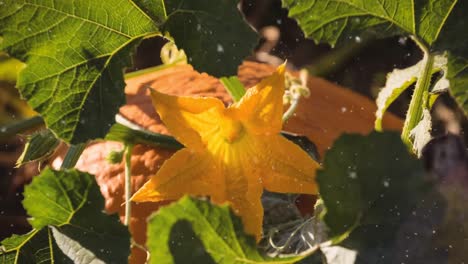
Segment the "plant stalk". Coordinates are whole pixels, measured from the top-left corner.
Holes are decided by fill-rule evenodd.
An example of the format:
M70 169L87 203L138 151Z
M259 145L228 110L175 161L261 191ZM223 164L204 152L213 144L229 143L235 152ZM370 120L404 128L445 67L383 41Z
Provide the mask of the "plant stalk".
M38 127L44 124L44 123L43 119L39 116L35 116L30 118L16 122L12 124L7 125L0 127L0 138L8 138L15 135L19 133L21 133L30 129Z
M405 143L412 149L412 142L410 138L410 134L412 130L420 121L422 117L423 109L425 108L424 103L428 101L426 97L428 96L429 92L429 88L431 83L432 71L431 72L434 62L434 55L430 53L427 49L422 48L424 52L424 67L416 83L415 89L413 94L411 100L407 114L402 132L402 138Z
M73 168L76 164L80 156L84 150L86 146L86 144L82 143L80 144L74 145L70 145L70 148L69 148L63 161L61 167L61 169L69 169Z
M131 200L130 202L131 196L131 165L131 157L132 153L133 145L130 144L125 146L125 212L124 225L128 226L130 222L131 216Z
M131 72L124 74L124 79L129 79L141 76L146 74L149 73L155 72L169 68L175 65L176 64L161 64L163 65L159 65L152 67L146 68L144 69Z

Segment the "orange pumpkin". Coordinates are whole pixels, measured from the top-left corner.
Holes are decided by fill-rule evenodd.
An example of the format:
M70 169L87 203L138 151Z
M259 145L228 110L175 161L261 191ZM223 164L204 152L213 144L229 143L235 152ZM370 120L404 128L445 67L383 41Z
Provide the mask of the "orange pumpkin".
M345 132L351 132L365 134L373 130L374 116L376 106L372 101L360 95L319 78L309 77L308 84L311 93L311 97L301 99L295 114L285 123L284 130L306 136L315 143L321 156L332 144L339 135ZM120 114L132 122L148 130L159 133L168 134L167 130L161 122L152 105L147 87L150 86L162 92L177 95L198 95L216 97L222 100L227 104L231 102L231 98L222 85L217 79L206 74L196 72L190 65L179 65L126 80L127 87L125 89L127 104L120 109ZM118 212L122 217L124 213L124 164L111 165L105 159L111 150L122 150L122 143L101 141L90 144L82 154L76 166L80 170L89 172L95 175L102 193L106 200L106 210L110 213ZM150 176L155 174L158 169L166 159L172 155L173 151L137 145L133 150L131 162L132 166L132 190L136 192ZM143 203L133 205L130 229L135 241L141 245L145 245L146 218L162 204ZM239 69L239 79L247 87L251 87L275 70L273 66L251 62L245 62ZM402 121L388 113L384 118L383 123L384 129L401 130ZM302 196L297 204L304 213L313 210L314 197ZM144 263L146 256L144 252L134 246L132 250L131 263ZM58 158L54 161L53 166L58 167L62 160Z

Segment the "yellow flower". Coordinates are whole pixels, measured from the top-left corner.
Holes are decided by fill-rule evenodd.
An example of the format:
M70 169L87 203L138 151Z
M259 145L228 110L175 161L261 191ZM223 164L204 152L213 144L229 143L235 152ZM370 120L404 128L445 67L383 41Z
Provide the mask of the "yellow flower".
M174 137L187 147L179 151L166 161L157 173L133 196L132 200L137 202L171 200L177 199L186 194L194 195L209 196L213 202L218 204L229 202L234 210L242 219L246 232L255 235L258 241L261 235L263 216L261 197L264 187L271 192L316 194L315 171L319 165L300 148L280 135L282 125L284 82L285 68L283 64L270 76L248 91L240 101L226 108L220 100L213 98L180 97L167 95L156 91L151 92L153 103L162 120Z

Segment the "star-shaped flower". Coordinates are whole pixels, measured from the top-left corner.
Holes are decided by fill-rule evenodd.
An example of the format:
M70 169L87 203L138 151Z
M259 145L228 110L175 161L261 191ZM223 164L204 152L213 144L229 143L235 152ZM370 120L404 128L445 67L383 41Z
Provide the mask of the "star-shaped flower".
M264 188L272 192L316 194L315 169L320 166L300 148L280 135L282 124L285 67L282 65L270 76L248 91L240 101L226 108L220 100L213 98L171 96L152 90L151 95L155 107L162 120L174 137L186 146L165 162L158 172L133 196L132 200L138 202L151 201L174 200L187 194L192 195L209 196L213 202L218 204L229 202L234 210L242 219L246 232L255 235L258 241L261 235L263 216L261 197Z

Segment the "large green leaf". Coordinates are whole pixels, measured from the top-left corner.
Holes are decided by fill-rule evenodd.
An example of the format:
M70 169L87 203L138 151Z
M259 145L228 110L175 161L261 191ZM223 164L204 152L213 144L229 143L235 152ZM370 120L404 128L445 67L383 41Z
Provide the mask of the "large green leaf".
M311 37L318 42L325 42L333 45L341 41L365 34L378 37L384 37L404 33L415 35L431 46L438 37L457 0L433 0L419 1L409 0L391 1L369 0L283 0L283 5L289 9L289 15L297 20L307 37Z
M127 228L120 224L119 219L116 215L110 216L103 213L104 201L97 185L92 175L74 170L60 171L54 171L50 169L46 169L38 176L34 178L32 183L25 188L23 205L31 217L29 221L34 228L30 233L22 235L15 235L2 241L0 259L5 263L100 263L126 263L130 252L130 236Z
M409 209L425 186L422 176L423 172L422 164L408 153L407 149L397 133L384 133L374 132L367 136L347 134L340 137L326 154L322 169L317 172L317 180L327 212L323 218L331 230L331 237L345 233L360 222L387 221L391 222L399 218L390 209L396 204L401 204L400 214Z
M465 113L465 115L468 115L468 57L463 58L459 57L450 57L448 64L448 70L447 77L450 82L450 92L460 106L461 106Z
M203 201L188 197L184 197L172 205L162 208L150 218L148 229L148 240L147 245L151 255L151 263L269 263L273 263L279 259L273 259L262 256L257 249L254 238L245 234L240 218L234 215L228 206L216 206L207 201ZM301 259L301 257L286 259L281 259L283 264L293 263Z
M246 56L250 54L257 43L257 35L252 28L248 26L237 8L238 0L219 0L215 3L211 0L193 0L189 1L181 0L165 0L167 15L167 20L163 26L163 31L168 31L175 41L178 47L183 49L186 53L188 58L188 62L194 66L197 70L204 71L217 77L236 75L238 66Z
M36 111L42 115L48 127L53 130L58 137L72 144L82 143L90 139L103 138L114 121L114 116L124 101L124 92L123 68L130 64L130 54L143 38L160 34L159 30L167 32L174 38L177 45L185 50L189 56L189 62L199 70L218 76L236 74L238 64L250 53L257 41L255 32L246 24L236 6L237 0L225 0L215 5L209 0L186 1L140 0L106 1L6 0L0 2L0 50L5 50L11 55L25 62L27 66L20 74L17 84L22 95Z
M445 22L439 37L434 45L434 49L441 52L447 51L448 57L447 70L446 77L449 81L450 85L450 92L460 106L464 111L467 116L468 114L468 47L465 42L468 38L468 32L465 27L468 23L468 17L466 14L466 10L468 10L468 1L456 0L449 1L456 3L450 15ZM442 3L448 0L440 1ZM433 10L438 11L435 7Z
M323 167L317 174L317 179L320 191L326 210L323 218L330 230L330 235L339 240L346 238L339 246L356 251L356 263L401 263L397 259L406 254L402 248L407 247L413 241L417 241L419 237L428 236L430 242L436 229L437 221L441 221L442 214L438 211L443 209L443 201L438 193L432 191L432 185L425 175L422 163L410 154L397 133L384 133L374 132L367 136L355 135L351 134L340 137L326 154ZM432 253L433 246L420 243L420 252L428 250L422 257L429 258ZM411 236L412 240L406 238Z
M3 38L0 48L5 50L11 55L25 62L27 66L20 74L17 84L22 96L26 98L31 106L43 116L48 127L64 140L73 143L83 142L89 139L104 136L113 122L115 113L124 102L123 88L124 84L122 69L130 63L130 54L143 37L159 32L155 22L132 1L98 1L86 0L78 1L16 0L5 0L0 3L0 34Z
M289 15L297 20L305 34L317 42L324 42L333 45L360 38L376 37L380 38L395 35L409 35L416 39L432 52L448 52L449 63L447 75L449 79L451 92L462 108L468 113L468 93L466 72L468 56L468 48L466 41L468 34L466 27L468 20L466 13L468 2L459 0L427 0L423 1L403 0L382 1L378 0L282 0L284 6L289 9Z

